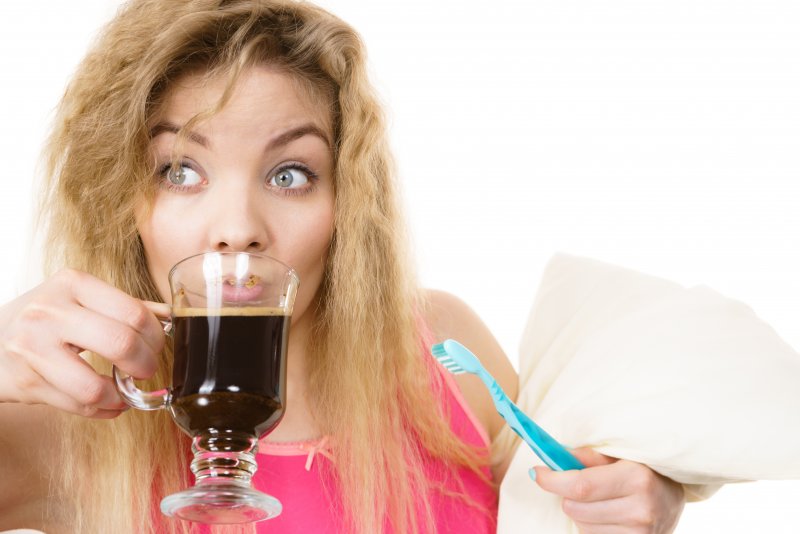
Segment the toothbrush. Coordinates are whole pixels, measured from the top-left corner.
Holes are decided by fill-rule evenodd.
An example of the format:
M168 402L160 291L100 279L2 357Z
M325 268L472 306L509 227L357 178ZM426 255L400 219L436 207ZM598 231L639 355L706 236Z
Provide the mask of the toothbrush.
M529 446L540 459L550 468L557 471L583 469L584 465L557 441L548 434L515 405L502 390L496 381L481 364L477 357L465 347L451 338L441 343L432 346L431 353L451 374L461 374L465 372L477 375L485 384L491 395L497 410L510 426Z

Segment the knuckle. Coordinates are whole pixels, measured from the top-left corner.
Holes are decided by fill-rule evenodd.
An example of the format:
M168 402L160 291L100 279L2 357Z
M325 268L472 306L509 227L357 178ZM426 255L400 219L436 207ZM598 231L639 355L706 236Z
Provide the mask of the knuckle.
M637 492L644 494L650 494L655 490L656 482L657 482L655 473L643 466L637 470L634 476L633 485Z
M137 344L137 338L135 333L131 330L127 328L121 328L119 331L113 334L112 345L112 350L115 355L124 357L132 354Z
M584 478L578 478L574 483L571 489L571 494L575 500L582 501L588 499L592 494L593 488L592 483Z
M37 389L43 384L43 379L36 373L29 370L20 370L13 375L13 382L18 391L22 393L29 393L33 390Z
M94 406L98 404L103 400L105 391L105 385L101 379L97 378L89 381L82 386L78 400L80 403L86 406Z
M91 417L95 415L99 410L96 406L88 405L81 405L79 408L78 414L87 417Z
M656 523L655 510L651 503L645 503L637 509L637 510L634 514L634 522L641 527L645 527L645 531L649 531L648 528L653 527Z
M27 343L26 336L20 333L15 333L15 334L3 340L1 348L3 353L9 357L15 362L18 363L25 360L25 356L28 351L26 348L28 344Z
M143 306L134 306L128 314L127 322L137 331L143 331L150 321L150 312Z
M55 274L53 278L67 285L71 285L79 283L81 278L82 273L76 269L68 268L62 268Z
M53 314L51 308L43 302L36 300L29 302L20 312L19 317L20 322L31 324L38 324L48 320Z

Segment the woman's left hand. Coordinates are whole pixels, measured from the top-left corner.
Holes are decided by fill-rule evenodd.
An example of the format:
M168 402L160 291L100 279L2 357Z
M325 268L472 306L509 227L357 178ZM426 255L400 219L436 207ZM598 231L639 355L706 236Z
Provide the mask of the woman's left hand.
M684 507L684 493L681 485L656 473L644 465L629 461L610 458L588 448L582 448L571 451L587 467L582 470L556 472L540 465L535 468L536 482L541 488L564 498L562 505L565 514L570 517L584 534L631 533L663 534L673 532Z

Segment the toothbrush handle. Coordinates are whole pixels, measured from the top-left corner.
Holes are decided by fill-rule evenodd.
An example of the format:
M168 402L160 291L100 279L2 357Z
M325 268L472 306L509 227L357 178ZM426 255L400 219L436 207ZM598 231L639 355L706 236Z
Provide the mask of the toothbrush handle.
M582 469L586 467L573 455L556 440L539 426L512 402L495 381L488 373L480 376L488 387L492 395L497 410L504 418L512 429L521 437L547 466L556 471Z
M511 426L533 449L537 452L532 443L535 442L546 457L539 455L542 460L552 469L560 471L581 469L585 467L578 459L523 412L512 402L508 399L508 404L515 417L517 423ZM518 425L522 431L517 430Z

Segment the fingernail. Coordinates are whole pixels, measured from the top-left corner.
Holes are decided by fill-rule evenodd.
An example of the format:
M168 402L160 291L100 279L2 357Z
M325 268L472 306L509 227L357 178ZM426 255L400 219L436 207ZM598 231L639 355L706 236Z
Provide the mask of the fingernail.
M534 468L530 468L528 472L529 476L531 479L531 480L535 482L536 480L536 472Z

